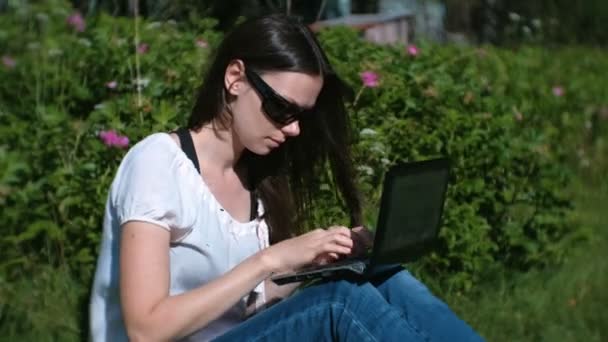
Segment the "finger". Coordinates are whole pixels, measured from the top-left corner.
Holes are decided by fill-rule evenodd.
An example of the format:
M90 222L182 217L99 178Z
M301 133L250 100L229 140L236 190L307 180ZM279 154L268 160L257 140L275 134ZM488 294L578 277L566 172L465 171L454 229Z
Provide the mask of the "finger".
M352 238L349 236L341 235L340 233L336 233L334 234L329 236L323 241L326 242L332 242L342 246L351 248L354 246L354 242Z
M346 238L347 239L352 240L353 236L353 235L352 231L348 228L344 227L336 227L336 228L330 231L333 236L338 237Z
M313 230L314 234L310 234L311 241L317 242L319 243L323 243L329 239L333 239L337 236L343 236L351 240L351 234L350 229L342 226L331 226L327 230L319 229Z
M344 246L338 244L334 241L329 241L319 245L319 247L317 251L317 255L320 255L328 253L335 253L339 255L348 254L350 254L352 250L352 247Z
M320 265L324 265L333 262L339 258L339 255L336 253L330 252L332 253L327 253L320 255L313 260L313 263Z
M314 237L320 237L325 235L327 231L321 228L318 228L313 230L303 235Z
M350 236L351 235L351 231L349 228L342 226L333 226L327 229L328 232L337 233L344 235Z

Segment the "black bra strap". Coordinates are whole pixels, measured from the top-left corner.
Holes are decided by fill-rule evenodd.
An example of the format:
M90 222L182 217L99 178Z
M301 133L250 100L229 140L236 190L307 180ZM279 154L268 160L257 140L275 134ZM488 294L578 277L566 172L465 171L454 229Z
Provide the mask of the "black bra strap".
M182 149L186 155L193 163L196 169L199 174L201 173L199 164L194 145L193 140L187 128L182 127L175 131L179 138Z
M201 172L192 137L189 132L188 128L180 127L175 132L179 138L181 147L184 152L188 158L192 161L198 173L201 174ZM255 191L251 190L250 193L251 204L250 209L250 219L253 220L258 217L257 211L258 207L257 196L255 195Z
M250 192L251 205L250 208L250 220L253 220L258 217L258 213L257 211L258 209L258 205L255 193L252 189Z

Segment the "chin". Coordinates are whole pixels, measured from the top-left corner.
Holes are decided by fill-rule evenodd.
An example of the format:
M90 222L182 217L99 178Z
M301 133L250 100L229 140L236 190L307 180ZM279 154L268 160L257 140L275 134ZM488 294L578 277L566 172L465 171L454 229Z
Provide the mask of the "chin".
M267 146L256 146L252 148L247 149L251 152L257 155L265 156L266 155L270 154L274 149L274 148Z

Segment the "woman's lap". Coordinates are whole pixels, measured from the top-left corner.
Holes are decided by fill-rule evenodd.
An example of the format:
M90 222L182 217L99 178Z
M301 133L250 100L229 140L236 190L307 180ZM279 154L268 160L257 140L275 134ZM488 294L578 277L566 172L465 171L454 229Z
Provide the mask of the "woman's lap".
M466 323L462 322L445 304L430 293L427 288L404 270L386 277L378 278L371 282L360 282L343 280L326 282L303 289L296 294L250 318L219 337L216 341L270 340L274 341L291 340L341 340L424 341L477 341L481 340Z

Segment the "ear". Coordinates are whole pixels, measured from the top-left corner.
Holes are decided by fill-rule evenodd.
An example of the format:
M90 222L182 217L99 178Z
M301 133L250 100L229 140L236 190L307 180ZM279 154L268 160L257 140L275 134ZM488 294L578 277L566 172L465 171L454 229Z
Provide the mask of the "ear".
M240 60L237 59L230 62L226 69L224 78L225 88L229 94L236 96L241 92L243 88L243 84L245 83L244 74L245 68L244 63Z

